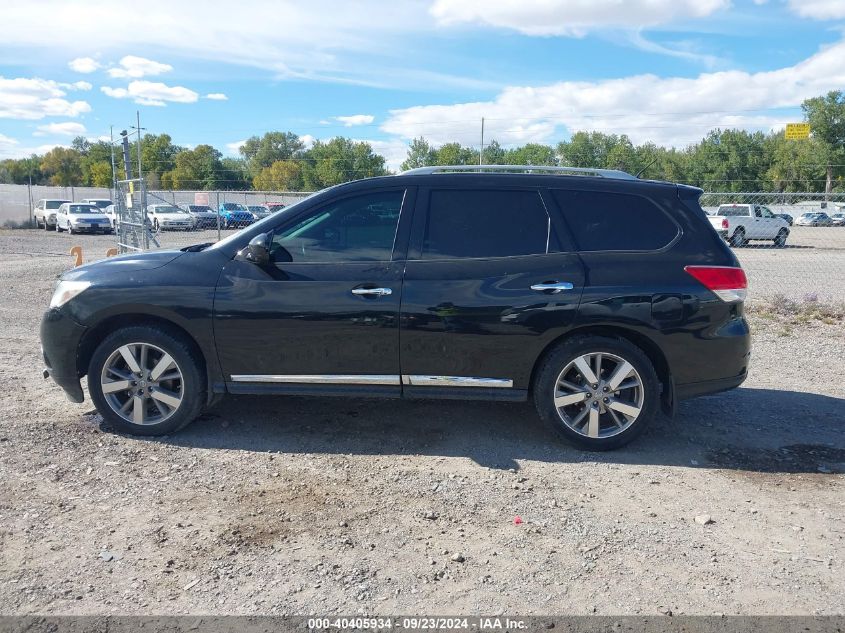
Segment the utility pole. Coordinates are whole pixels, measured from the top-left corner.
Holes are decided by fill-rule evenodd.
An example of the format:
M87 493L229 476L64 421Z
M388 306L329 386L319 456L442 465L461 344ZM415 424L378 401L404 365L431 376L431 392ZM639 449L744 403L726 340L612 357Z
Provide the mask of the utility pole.
M483 165L483 160L484 138L484 125L485 121L483 116L481 119L481 142L479 156L479 165Z
M122 138L122 146L124 161L124 168L125 178L127 181L132 179L130 152L128 138L128 134L126 130L124 130L119 133Z
M117 195L117 184L116 169L114 151L113 126L110 126L110 143L111 157L112 179L112 185L114 193L113 195Z
M137 136L138 172L138 179L141 180L143 176L142 177L141 154L141 131L147 129L140 126L140 115L139 111L136 111L136 116L137 126L132 126L137 132Z

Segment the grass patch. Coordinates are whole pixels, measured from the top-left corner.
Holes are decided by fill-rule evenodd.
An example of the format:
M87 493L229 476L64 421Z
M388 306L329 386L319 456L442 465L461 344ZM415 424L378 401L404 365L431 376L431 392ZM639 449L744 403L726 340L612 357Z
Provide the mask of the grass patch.
M845 302L830 302L820 301L817 295L813 294L806 295L799 301L779 294L771 297L757 300L750 303L746 306L746 312L752 316L771 321L778 321L783 323L786 329L792 325L805 325L815 322L819 322L830 325L835 325L845 320Z

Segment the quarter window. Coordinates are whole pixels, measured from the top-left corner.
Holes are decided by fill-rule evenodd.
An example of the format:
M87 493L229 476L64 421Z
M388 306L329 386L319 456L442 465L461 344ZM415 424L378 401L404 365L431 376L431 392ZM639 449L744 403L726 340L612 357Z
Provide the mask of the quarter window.
M678 233L678 228L668 215L646 198L636 195L588 191L554 190L553 196L564 214L581 251L643 251L660 249L672 241Z
M272 261L302 263L333 262L390 261L404 194L403 189L373 193L342 199L313 211L292 226L276 232L271 243Z
M485 258L545 254L548 250L550 227L549 216L537 191L437 190L430 192L430 201L422 248L422 259Z

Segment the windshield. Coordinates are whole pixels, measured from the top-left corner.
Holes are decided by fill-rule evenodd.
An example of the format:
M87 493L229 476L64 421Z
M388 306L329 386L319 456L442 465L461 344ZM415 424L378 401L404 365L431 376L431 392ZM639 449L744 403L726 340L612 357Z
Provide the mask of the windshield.
M237 203L224 203L221 207L225 210L234 211L245 211L247 210L245 206Z
M188 213L182 209L178 207L172 206L161 206L159 207L154 207L153 212L161 214L183 214Z
M251 211L258 212L263 212L267 211L267 208L263 206L249 206L249 210Z
M189 205L189 210L192 212L211 212L211 208L207 206L197 205Z
M58 209L60 206L69 201L57 200L49 200L47 201L46 202L46 209Z
M96 206L101 209L103 209L111 205L112 205L112 201L103 199L104 200L89 200L88 203Z
M101 209L93 205L87 204L71 204L68 208L68 213L73 214L81 214L98 213L102 213Z

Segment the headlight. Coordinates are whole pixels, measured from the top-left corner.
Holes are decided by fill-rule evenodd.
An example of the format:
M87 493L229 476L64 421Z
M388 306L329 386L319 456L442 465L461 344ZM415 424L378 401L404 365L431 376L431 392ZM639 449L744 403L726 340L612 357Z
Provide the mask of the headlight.
M50 303L50 308L56 308L60 307L87 289L91 284L86 281L60 281L56 287Z

